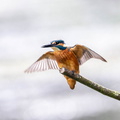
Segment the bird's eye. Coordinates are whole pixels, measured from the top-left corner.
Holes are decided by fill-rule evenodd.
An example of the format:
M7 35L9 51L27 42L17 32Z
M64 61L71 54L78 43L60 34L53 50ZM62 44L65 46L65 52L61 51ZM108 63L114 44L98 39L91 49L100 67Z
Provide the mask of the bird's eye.
M56 44L59 44L59 42L56 42Z

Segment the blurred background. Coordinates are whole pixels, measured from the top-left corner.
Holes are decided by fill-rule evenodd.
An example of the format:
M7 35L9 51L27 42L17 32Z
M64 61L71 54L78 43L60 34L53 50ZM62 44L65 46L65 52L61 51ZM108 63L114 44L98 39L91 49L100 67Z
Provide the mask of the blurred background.
M29 74L25 74L24 71L27 68L34 62L44 53L52 49L45 49L41 48L41 46L48 43L53 40L59 39L63 39L68 46L72 46L76 44L81 44L87 46L101 55L109 62L105 63L99 60L92 59L83 64L80 68L81 72L80 74L85 77L106 87L113 90L120 91L120 25L120 0L19 0L0 0L0 120L95 120L120 120L120 103L116 100L103 95L79 83L76 84L76 88L74 90L70 90L68 86L64 77L56 70L49 70L47 71Z

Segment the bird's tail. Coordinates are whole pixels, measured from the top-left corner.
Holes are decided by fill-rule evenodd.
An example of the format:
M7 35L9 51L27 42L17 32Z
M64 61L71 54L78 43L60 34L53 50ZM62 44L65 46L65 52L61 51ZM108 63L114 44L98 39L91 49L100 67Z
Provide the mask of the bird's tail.
M73 89L75 88L76 81L66 76L63 77L65 77L70 88Z

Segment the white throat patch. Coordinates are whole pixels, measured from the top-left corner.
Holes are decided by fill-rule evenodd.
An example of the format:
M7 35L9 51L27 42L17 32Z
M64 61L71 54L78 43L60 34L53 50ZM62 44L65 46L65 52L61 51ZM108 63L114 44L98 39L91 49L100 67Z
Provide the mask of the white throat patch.
M52 47L53 50L55 51L60 50L60 49L56 47Z

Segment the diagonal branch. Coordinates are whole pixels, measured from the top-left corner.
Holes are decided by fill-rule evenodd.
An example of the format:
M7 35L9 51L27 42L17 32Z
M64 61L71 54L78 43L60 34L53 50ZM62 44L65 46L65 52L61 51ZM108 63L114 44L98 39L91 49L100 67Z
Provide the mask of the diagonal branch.
M97 91L107 96L111 97L115 99L120 100L120 93L116 91L112 90L111 90L100 85L85 78L78 74L74 73L72 72L74 71L70 71L64 68L62 68L59 70L61 74L65 75L81 83Z

